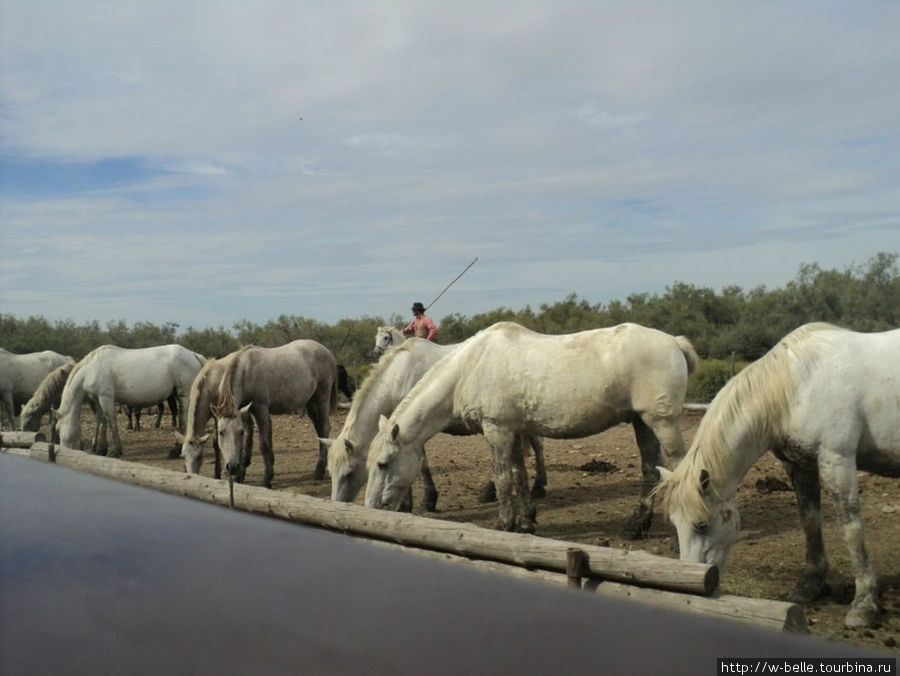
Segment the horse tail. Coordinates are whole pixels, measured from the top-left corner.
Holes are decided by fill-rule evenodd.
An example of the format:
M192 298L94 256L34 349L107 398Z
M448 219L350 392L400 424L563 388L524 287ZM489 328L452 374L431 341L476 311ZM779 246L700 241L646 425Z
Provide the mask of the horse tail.
M679 348L684 356L687 363L688 373L689 377L697 371L700 360L692 344L688 338L684 336L676 336L675 340Z
M337 410L338 402L339 378L339 372L337 366L335 366L334 373L334 377L332 380L329 402L329 411L333 412Z

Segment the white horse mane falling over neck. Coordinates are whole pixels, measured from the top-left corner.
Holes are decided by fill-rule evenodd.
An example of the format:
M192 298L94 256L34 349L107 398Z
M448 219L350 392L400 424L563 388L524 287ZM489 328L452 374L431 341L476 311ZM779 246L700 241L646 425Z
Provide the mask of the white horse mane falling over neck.
M857 477L859 469L890 477L900 477L900 398L900 329L867 335L822 323L804 325L787 335L775 347L728 382L714 398L683 461L660 484L665 509L677 529L682 559L724 566L739 529L740 521L735 496L740 481L758 458L770 448L782 462L791 479L802 518L807 547L806 570L789 598L796 602L812 602L825 591L828 566L822 537L820 499L822 486L834 498L844 537L856 571L856 594L844 622L849 626L869 626L878 620L877 583L864 544Z

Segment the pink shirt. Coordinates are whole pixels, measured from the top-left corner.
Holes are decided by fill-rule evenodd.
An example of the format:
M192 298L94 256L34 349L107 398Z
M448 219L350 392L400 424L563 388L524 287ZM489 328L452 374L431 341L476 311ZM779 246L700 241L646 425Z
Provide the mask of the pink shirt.
M423 314L412 321L402 332L406 335L414 334L415 336L429 340L433 340L438 331L436 324L430 318Z

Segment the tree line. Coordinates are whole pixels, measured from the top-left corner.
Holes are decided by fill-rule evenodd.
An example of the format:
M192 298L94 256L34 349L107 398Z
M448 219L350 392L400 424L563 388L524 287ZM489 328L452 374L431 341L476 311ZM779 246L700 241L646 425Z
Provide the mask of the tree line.
M781 288L771 289L760 286L747 291L732 285L718 291L677 281L660 294L635 293L622 300L594 304L574 293L555 303L515 310L503 307L468 317L455 312L439 319L438 343L460 342L498 321L513 321L542 333L558 334L633 322L690 338L705 364L694 386L697 399L708 399L736 368L763 355L792 329L811 321L825 321L860 331L880 331L900 326L900 275L897 252L879 252L864 263L839 270L824 270L816 263L801 265L794 279ZM314 339L329 348L354 377L361 378L374 360L372 350L377 327L387 324L399 327L407 323L403 316L347 318L330 325L305 317L285 314L261 324L241 319L230 328L181 329L177 323L139 322L129 326L125 321L78 324L70 320L49 320L40 315L20 318L0 313L0 346L16 354L50 349L79 359L96 347L107 343L129 348L178 343L207 356L221 357L245 345L277 346L298 338Z

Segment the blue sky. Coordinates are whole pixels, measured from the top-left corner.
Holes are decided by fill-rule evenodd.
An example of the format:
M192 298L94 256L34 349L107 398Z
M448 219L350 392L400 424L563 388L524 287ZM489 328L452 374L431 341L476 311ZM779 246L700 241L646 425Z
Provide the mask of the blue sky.
M344 317L407 315L412 300L428 302L476 256L479 262L430 310L434 317L553 303L573 292L595 304L641 292L660 293L677 281L713 288L783 286L805 262L843 270L881 251L900 252L900 2L396 2L181 1L175 2L0 0L0 311L21 317L179 324L198 328L302 314L330 324Z

